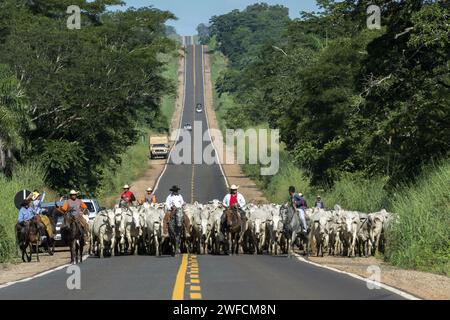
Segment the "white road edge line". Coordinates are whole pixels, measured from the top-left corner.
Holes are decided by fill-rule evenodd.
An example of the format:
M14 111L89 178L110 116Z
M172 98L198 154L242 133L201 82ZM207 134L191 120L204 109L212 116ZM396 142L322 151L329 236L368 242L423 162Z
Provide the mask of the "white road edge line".
M168 157L162 172L158 178L152 192L156 192L158 188L160 181L162 178L168 166L171 156L173 150L177 143L179 139L182 123L183 116L185 107L186 88L187 74L187 53L185 50L184 63L184 78L182 104L182 108L179 123L177 135L175 141L170 149ZM187 50L187 45L183 47ZM184 41L186 42L186 40L184 37Z
M367 283L375 284L373 280L370 280L359 275L344 271L331 267L324 265L307 260L297 254L293 255L300 261L306 263L322 268L330 270L339 273L344 274L357 279L363 281ZM422 300L422 299L403 291L380 282L381 283L376 283L378 286L384 289L392 292L406 299L411 300Z
M225 174L223 170L222 164L219 157L218 156L218 152L213 141L209 130L210 130L208 118L207 112L208 114L207 108L204 108L206 115L205 114L207 125L207 130L211 143L212 146L215 152L215 156L221 172L225 182L227 189L229 188L229 184ZM205 46L202 45L201 48L202 48L201 53L202 51L202 70L203 90L203 106L205 106L205 85L204 56L204 52ZM212 101L213 105L210 107L214 108L214 101ZM211 71L211 67L210 65L210 69Z
M59 270L63 269L72 265L74 265L70 263L59 266L52 269L42 272L30 277L15 281L5 283L5 284L0 285L0 289L1 289L20 283L27 282L32 280L49 274ZM82 258L84 262L89 256L88 254L85 254Z

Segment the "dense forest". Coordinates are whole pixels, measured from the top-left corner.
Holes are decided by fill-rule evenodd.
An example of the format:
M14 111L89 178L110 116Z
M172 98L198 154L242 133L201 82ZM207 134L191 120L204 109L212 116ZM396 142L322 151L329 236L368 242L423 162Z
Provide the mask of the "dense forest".
M41 165L46 175L46 184L55 190L63 192L71 188L93 193L100 185L105 172L113 169L121 160L121 156L128 147L135 144L139 135L139 128L165 129L166 122L159 108L163 96L174 91L174 85L162 76L166 63L159 58L161 54L172 54L177 45L175 29L166 27L166 21L176 18L172 13L148 7L123 11L108 12L106 6L124 4L119 0L74 1L70 0L0 0L0 168L6 176L11 176L19 165L32 163ZM81 28L72 30L67 28L67 21L70 15L66 11L69 6L76 4L81 8Z
M423 167L449 155L450 148L449 61L449 4L443 1L406 0L402 1L374 1L381 8L381 29L375 30L367 28L367 7L374 2L365 0L348 0L344 1L318 0L319 13L301 13L301 18L290 20L287 7L255 4L242 11L236 10L226 14L212 17L209 25L201 24L198 28L200 41L221 52L228 59L228 66L216 83L218 94L229 93L238 107L225 116L226 125L233 128L261 124L280 129L282 139L296 164L308 172L314 186L331 186L345 173L354 173L369 177L380 176L387 177L389 186L414 181Z

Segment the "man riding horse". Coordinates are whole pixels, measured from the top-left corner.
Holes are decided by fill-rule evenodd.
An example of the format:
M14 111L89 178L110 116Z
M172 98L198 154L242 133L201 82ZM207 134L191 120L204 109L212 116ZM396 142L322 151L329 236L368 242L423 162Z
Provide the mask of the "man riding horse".
M69 194L70 198L66 201L60 210L65 214L69 213L69 217L76 220L81 226L84 230L86 235L89 231L89 226L87 222L83 216L88 208L84 202L77 198L78 194L75 190L71 190ZM63 228L69 226L65 222Z
M184 221L186 232L186 237L190 237L190 222L188 217L185 212L184 207L185 203L183 198L181 194L179 194L180 188L175 185L168 191L172 191L167 198L165 203L166 207L166 213L163 220L163 237L168 237L168 223L172 216L173 210L176 208L183 208Z
M295 187L294 186L290 186L288 190L289 191L290 199L291 202L293 207L295 208L299 215L301 223L302 223L303 232L306 233L308 232L308 228L305 217L305 211L307 207L306 201L304 198L302 193L296 193Z
M236 209L240 214L241 219L245 219L245 213L244 208L245 210L246 203L245 199L243 195L237 191L239 187L233 184L230 188L230 193L225 196L222 203L225 208L225 209L221 217L221 220L222 232L224 232L226 225L226 212L229 208L234 209Z

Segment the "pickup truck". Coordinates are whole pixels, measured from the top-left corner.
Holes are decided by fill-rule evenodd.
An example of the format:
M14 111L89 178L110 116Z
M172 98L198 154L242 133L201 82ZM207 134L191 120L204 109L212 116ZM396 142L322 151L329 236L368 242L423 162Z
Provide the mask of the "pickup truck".
M169 140L167 136L165 135L152 135L154 136L150 136L149 141L150 147L149 145L150 153L150 159L160 158L164 158L165 159L168 157L170 149L169 144Z

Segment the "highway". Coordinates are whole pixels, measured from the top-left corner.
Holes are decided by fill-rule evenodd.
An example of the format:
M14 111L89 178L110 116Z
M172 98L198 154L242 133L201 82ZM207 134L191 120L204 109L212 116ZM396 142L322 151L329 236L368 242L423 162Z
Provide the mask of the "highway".
M16 283L0 289L0 299L76 299L214 299L237 300L281 299L298 300L321 299L368 299L372 300L399 299L403 297L385 289L370 289L364 281L301 261L295 257L259 255L218 256L208 255L191 255L186 254L175 257L167 256L160 257L148 256L121 256L101 259L89 258L80 265L81 289L70 290L67 285L68 276L67 267L24 282ZM226 191L226 183L218 164L210 165L199 163L174 164L173 159L169 159L166 169L158 182L157 197L164 200L173 184L179 185L186 202L198 201L204 203L213 199L222 199ZM206 131L207 123L205 112L195 113L195 106L198 102L204 105L203 70L203 57L202 46L193 44L192 39L188 36L185 40L186 46L186 78L184 104L181 124L190 123L194 126L194 120L199 121ZM209 146L210 141L204 141L203 147Z

